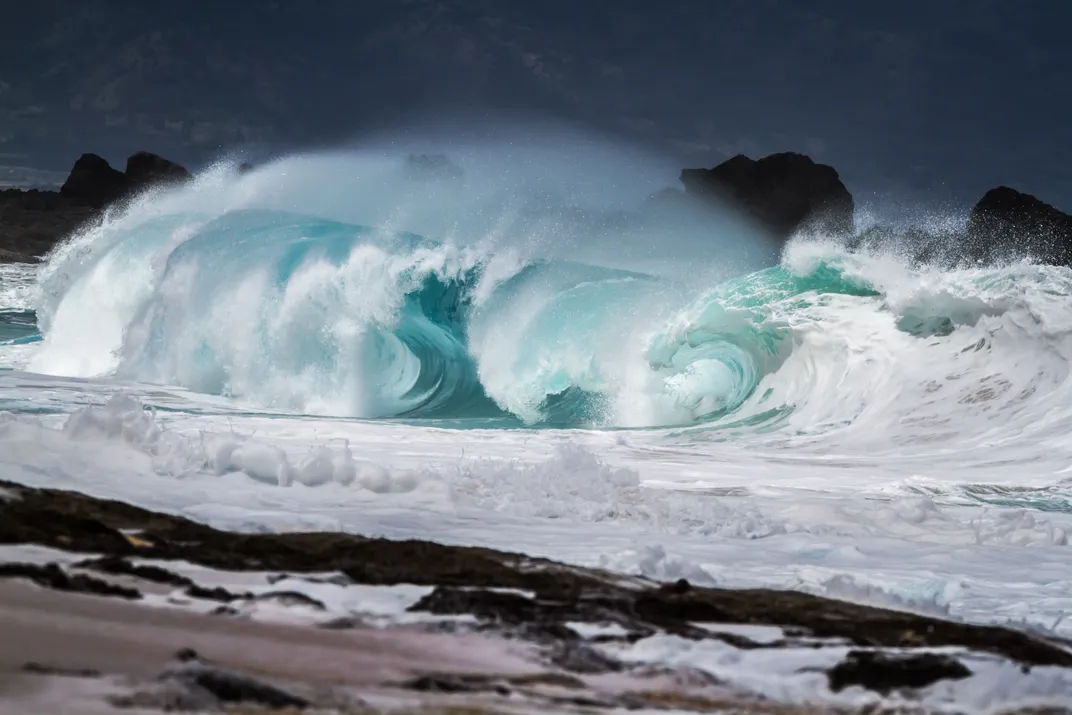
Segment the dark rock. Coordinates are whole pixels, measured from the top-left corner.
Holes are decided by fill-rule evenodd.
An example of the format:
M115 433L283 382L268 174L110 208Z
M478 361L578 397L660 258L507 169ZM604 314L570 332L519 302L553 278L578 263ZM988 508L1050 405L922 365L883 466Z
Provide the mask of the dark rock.
M612 696L602 698L595 695L583 695L559 697L549 697L545 699L548 703L558 706L565 706L579 709L583 712L594 712L615 710L620 712L624 710L639 710L644 709L644 705L631 692L616 697Z
M540 672L531 674L513 676L506 679L509 685L519 688L528 688L542 686L574 690L583 690L587 688L587 684L578 677L558 672Z
M859 686L886 695L895 690L905 688L917 689L926 687L941 680L960 679L972 676L972 672L959 661L949 656L932 653L910 654L895 654L866 651L851 651L846 659L827 672L830 689L837 692L852 686Z
M351 630L369 627L361 619L351 616L339 617L316 625L323 630Z
M130 181L127 175L115 169L103 158L95 154L83 154L75 163L67 179L60 189L60 195L71 200L99 208L123 195L129 189Z
M190 579L174 572L156 566L138 565L132 564L129 560L116 556L107 556L102 558L83 561L75 564L74 568L92 570L115 575L126 575L152 582L184 587L194 586L194 582Z
M352 580L344 574L339 574L323 577L307 575L294 575L284 573L280 574L273 574L266 577L269 584L273 585L282 581L290 579L302 581L315 584L327 584L346 587L353 584Z
M162 675L160 680L177 682L209 693L222 704L233 704L238 703L256 705L277 709L291 708L304 709L311 705L310 701L245 674L205 665L199 661L191 659L181 666Z
M483 675L461 675L449 674L424 674L402 683L402 688L423 692L456 694L461 693L469 693L492 692L505 696L510 694L510 689L506 685L499 681Z
M954 267L966 264L991 264L1028 258L1040 263L1056 265L1072 265L1072 217L1031 196L1007 187L998 187L987 192L975 206L963 230L910 227L904 228L885 225L873 226L852 237L847 243L848 250L864 250L874 252L891 252L914 263L945 267Z
M293 606L297 605L309 607L315 610L321 611L325 611L326 607L324 603L303 593L295 591L276 591L255 595L252 600L263 602L267 601L272 602L276 602L284 606Z
M165 185L183 183L193 178L190 172L180 165L157 155L143 151L139 151L129 157L126 163L125 175L130 187L135 190L154 185Z
M449 614L467 614L515 628L557 628L569 622L620 623L630 632L657 629L692 638L716 637L694 622L771 625L797 630L817 639L837 639L862 647L959 647L998 655L1023 665L1072 667L1072 653L1053 641L1009 628L969 624L844 602L804 593L759 589L663 588L661 584L489 549L446 545L414 540L394 541L337 533L250 534L226 532L173 515L156 513L118 502L60 490L30 488L0 480L0 486L14 497L0 502L0 543L32 543L79 552L151 559L177 559L219 569L318 573L342 571L356 583L433 585L438 587L411 610ZM490 589L516 589L536 592L535 598ZM121 530L139 530L135 544ZM54 565L51 578L70 578ZM240 597L227 593L227 601Z
M227 670L208 664L192 649L182 649L176 655L179 665L164 671L152 682L141 686L132 694L112 698L111 702L117 707L153 710L206 712L222 710L234 705L248 706L276 710L304 710L312 704L309 700L243 673Z
M665 593L678 595L686 593L691 589L691 585L687 579L680 579L673 583L662 586L660 590Z
M71 669L49 666L34 662L30 662L23 665L22 671L27 673L65 677L90 678L96 678L102 675L100 671L89 669Z
M205 713L223 711L223 704L207 690L188 682L177 680L163 680L140 685L132 693L108 697L108 702L118 709L169 713L174 712Z
M600 674L614 672L619 672L625 668L620 662L601 653L595 649L582 643L566 641L555 644L552 648L550 654L550 662L566 671L583 674Z
M132 600L141 599L142 595L135 589L121 586L88 576L67 574L58 564L50 563L43 566L34 564L18 563L0 564L0 578L20 578L29 580L42 587L56 590L122 598Z
M409 608L410 612L426 612L438 615L472 615L483 621L480 630L495 630L506 635L543 643L559 644L581 641L579 634L568 626L566 622L617 623L630 632L625 640L633 640L653 634L657 629L635 617L633 600L599 592L587 593L577 590L542 594L534 599L521 594L473 588L439 587ZM700 637L707 632L681 622L668 623L668 631L687 637Z
M237 167L237 173L241 175L251 172L255 168L250 162L244 162Z
M0 192L0 262L35 262L71 234L101 218L103 209L127 198L134 192L155 185L170 185L190 179L190 173L180 165L148 152L138 152L127 159L127 172L116 170L103 158L95 154L83 154L76 162L59 192L6 190Z
M580 635L573 629L561 622L545 621L524 624L519 634L525 639L534 641L555 643L581 640Z
M740 209L777 238L786 239L799 230L813 230L828 235L851 234L854 222L854 200L839 178L837 171L828 165L818 164L805 155L793 153L778 153L756 160L740 154L711 169L687 169L681 172L680 178L688 195L725 202Z
M777 648L784 647L787 642L781 639L774 641L762 643L738 634L733 633L712 631L706 638L721 641L741 650L748 650L768 648ZM822 643L821 643L815 647L821 647Z
M183 648L175 653L174 658L179 662L201 661L200 655L194 650L190 648Z
M548 608L542 608L536 601L521 594L483 590L438 587L430 594L421 598L407 610L414 612L426 612L438 615L473 615L480 618L515 625L525 624L548 619Z
M194 584L185 589L184 593L189 597L204 600L209 600L229 603L237 600L252 599L252 594L235 594L221 587L209 588Z
M998 187L987 192L974 207L967 225L968 236L965 247L968 258L978 261L992 261L1029 256L1040 262L1058 265L1072 265L1072 217L1032 196L1007 187Z
M35 262L50 251L58 241L83 225L92 221L98 214L96 207L62 196L56 192L4 190L0 192L0 262Z

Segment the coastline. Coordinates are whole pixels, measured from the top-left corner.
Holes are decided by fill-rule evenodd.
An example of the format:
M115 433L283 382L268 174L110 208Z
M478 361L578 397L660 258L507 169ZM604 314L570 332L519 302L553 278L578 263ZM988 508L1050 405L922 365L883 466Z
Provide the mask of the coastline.
M665 583L488 549L325 533L238 533L217 530L193 521L75 492L32 488L0 482L0 658L0 712L89 712L153 712L179 703L201 712L279 710L329 712L765 712L769 713L936 712L951 704L959 711L1023 712L1046 705L1049 713L1069 712L1067 694L1072 691L1072 647L1061 641L1008 628L967 624L792 592L701 588L683 581Z

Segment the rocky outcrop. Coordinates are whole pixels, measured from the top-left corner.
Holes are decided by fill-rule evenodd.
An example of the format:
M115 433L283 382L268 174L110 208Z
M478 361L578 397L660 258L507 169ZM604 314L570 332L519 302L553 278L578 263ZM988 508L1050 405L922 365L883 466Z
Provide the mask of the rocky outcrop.
M76 162L68 178L59 191L61 196L78 203L100 208L151 186L181 183L192 178L190 172L180 165L150 152L138 151L127 159L125 171L116 170L103 158L95 154L83 154Z
M96 207L100 207L113 201L122 195L129 188L129 179L124 173L115 169L103 158L95 154L83 154L75 163L67 179L60 190L60 195L70 201Z
M129 157L126 163L125 176L129 183L128 190L138 190L155 185L168 185L186 182L192 178L190 172L181 165L159 156L145 151L139 151Z
M726 203L741 210L777 238L786 239L800 230L815 231L829 235L840 235L852 232L854 217L853 198L832 167L817 163L805 155L793 153L779 153L755 160L743 155L738 155L711 169L686 169L679 176L686 189L686 195Z
M1072 666L1068 643L1013 628L973 625L787 591L698 587L684 580L667 583L490 549L329 533L234 533L175 516L73 492L0 483L0 681L33 691L62 682L63 705L70 711L114 712L71 700L110 692L109 703L123 711L387 713L486 713L701 712L775 715L941 713L927 701L953 705L999 671L1015 692L1041 682L1051 693ZM871 692L858 709L836 695L847 689ZM802 673L809 673L809 705L793 704ZM38 699L11 712L55 712ZM758 671L772 696L757 697L754 686ZM933 685L943 689L940 701L922 695ZM1050 711L1035 709L1002 708L1006 714ZM699 656L683 660L683 647Z
M967 236L964 242L965 257L977 261L991 261L1012 258L1029 257L1039 262L1060 265L1072 265L1072 217L1030 195L1003 186L988 191L974 207L966 227Z
M679 175L685 190L667 189L650 198L645 207L662 215L679 215L701 206L731 206L781 242L798 232L813 231L829 236L852 235L854 220L854 201L835 169L797 153L779 153L755 160L740 154L711 169L685 169ZM850 250L880 250L890 246L919 262L956 264L966 262L983 263L1027 257L1042 263L1072 266L1072 217L1032 196L1005 186L989 190L974 207L964 232L934 234L917 229L871 228L849 239ZM122 172L94 153L80 155L59 192L10 190L0 191L0 262L35 262L76 229L100 216L102 209L150 187L173 185L191 180L191 173L179 164L148 152L138 152L129 157ZM464 175L460 168L444 155L409 155L402 168L410 178L420 181L460 180ZM254 169L248 162L237 169L241 175Z
M67 197L58 192L8 190L0 192L0 262L34 262L49 251L58 241L98 215L99 211L95 207Z
M63 239L82 226L98 217L104 208L152 186L172 185L189 180L192 176L184 167L149 152L137 152L127 160L125 172L115 169L103 158L95 154L84 154L78 158L59 192L7 190L0 193L0 262L35 262Z
M938 228L902 227L887 225L873 226L853 236L847 243L848 249L875 252L890 251L914 263L950 268L968 265L984 265L1027 259L1043 264L1067 266L1072 265L1072 217L1030 195L1005 186L989 190L975 205L964 228Z
M338 573L342 583L388 586L404 583L431 589L407 610L415 613L476 618L480 630L495 630L532 641L575 641L569 630L579 624L615 623L618 630L639 637L661 632L693 640L716 639L742 647L759 647L747 637L717 631L700 624L740 624L765 625L786 630L778 643L827 638L870 649L888 648L907 656L906 649L961 648L987 653L1027 667L1044 666L1072 668L1072 653L1057 643L1010 628L975 625L845 602L798 592L697 587L683 580L665 583L485 548L449 545L419 540L398 541L343 533L239 533L224 531L180 517L70 491L34 488L0 480L0 544L30 544L94 556L74 566L101 574L116 574L188 588L191 582L159 568L145 569L148 560L183 562L229 571L280 572L280 579ZM28 577L47 588L70 590L70 581L55 567L41 568L19 565L0 572L0 580L14 576ZM251 599L251 594L232 594L215 600ZM854 665L856 672L878 664L862 661Z

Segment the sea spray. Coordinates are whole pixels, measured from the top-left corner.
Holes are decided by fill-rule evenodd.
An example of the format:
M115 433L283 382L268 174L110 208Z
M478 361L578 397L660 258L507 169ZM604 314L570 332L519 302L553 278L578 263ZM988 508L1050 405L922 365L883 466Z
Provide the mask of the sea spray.
M811 435L855 429L866 443L865 427L891 431L898 445L955 438L963 430L946 415L947 393L955 393L969 421L989 411L1018 424L1017 396L1060 387L1068 373L1069 329L1054 302L1072 293L1069 270L1025 264L952 270L910 264L894 255L852 251L823 237L798 237L780 258L741 247L764 246L744 225L709 213L710 224L653 222L650 214L623 209L622 199L597 181L605 165L585 175L577 160L519 161L490 150L470 156L464 172L415 179L402 157L373 152L290 157L241 175L228 166L215 167L186 187L150 193L59 247L42 269L35 308L44 341L28 367L52 375L115 376L229 397L251 406L328 416L446 421L457 426L679 428L692 439L775 431ZM1038 370L1017 368L1031 354Z

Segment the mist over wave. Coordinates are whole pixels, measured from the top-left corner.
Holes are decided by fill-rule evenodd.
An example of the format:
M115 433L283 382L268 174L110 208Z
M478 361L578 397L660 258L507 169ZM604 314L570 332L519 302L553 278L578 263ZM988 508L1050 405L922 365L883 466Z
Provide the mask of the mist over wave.
M799 237L781 254L746 222L726 213L716 219L682 208L670 216L647 197L673 182L669 168L607 145L558 136L541 144L479 143L450 147L448 172L405 161L420 145L288 157L239 176L230 164L212 168L187 187L146 195L58 249L41 272L35 308L44 342L28 367L40 373L75 376L113 375L235 398L250 404L314 414L357 417L456 420L458 424L683 428L688 435L758 434L815 435L855 430L855 448L981 440L995 428L1026 430L1067 392L1072 320L1062 304L1072 292L1072 274L1066 269L1026 264L953 270L911 265L893 255L851 251L822 237Z

